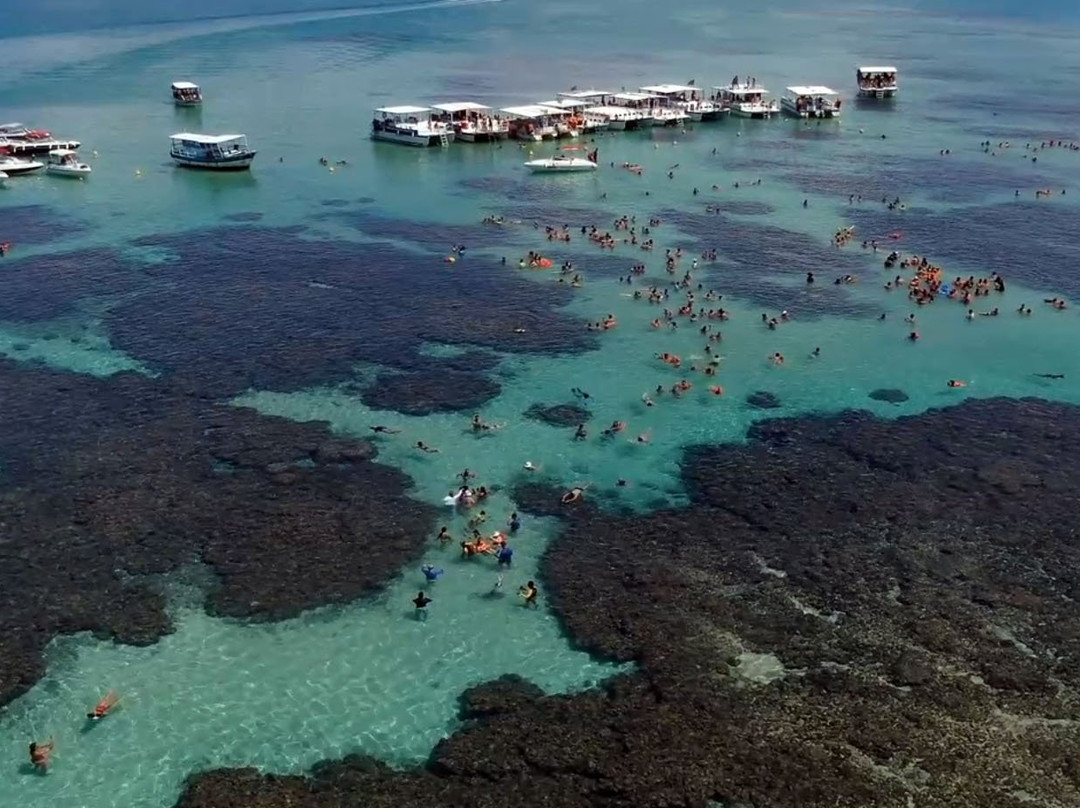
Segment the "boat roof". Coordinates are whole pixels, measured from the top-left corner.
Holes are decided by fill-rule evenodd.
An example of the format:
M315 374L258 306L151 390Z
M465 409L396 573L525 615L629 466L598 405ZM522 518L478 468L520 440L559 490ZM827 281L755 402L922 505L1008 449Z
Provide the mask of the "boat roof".
M428 107L423 107L407 105L397 106L379 108L375 110L376 112L394 115L400 115L426 113L431 111Z
M587 99L573 98L563 98L561 99L556 99L539 102L540 106L551 107L556 107L562 109L570 109L580 107L588 106L589 103Z
M616 99L628 101L640 101L658 98L658 96L647 92L626 92L614 94L612 97Z
M898 72L896 67L892 66L863 66L857 68L860 73L893 73Z
M835 91L823 85L809 85L805 86L790 86L785 89L796 95L803 96L817 96L838 95Z
M77 152L75 150L67 149L53 149L55 150L50 150L48 154L51 156L62 156L77 155Z
M19 130L26 129L25 125L21 123L15 122L0 124L0 131L4 131Z
M559 107L548 106L543 104L535 104L503 108L502 111L508 114L526 118L534 118L554 114L562 114L567 111Z
M667 94L691 91L699 91L702 89L697 87L688 85L668 84L658 84L660 85L644 86L639 88L643 93L658 94Z
M730 92L730 93L736 95L759 94L769 94L769 91L761 87L751 87L739 86L735 87L729 86L718 86L713 89Z
M177 81L172 83L171 87L174 89L198 89L198 85L191 82L185 81Z
M614 95L612 91L607 91L591 89L584 91L572 91L557 94L561 97L569 99L587 99Z
M470 102L450 102L442 104L434 104L431 108L442 112L453 113L465 111L474 111L487 110L491 108L481 104Z
M191 142L209 145L219 144L240 139L243 139L247 136L243 134L231 134L215 135L191 133L179 133L171 135L171 139Z

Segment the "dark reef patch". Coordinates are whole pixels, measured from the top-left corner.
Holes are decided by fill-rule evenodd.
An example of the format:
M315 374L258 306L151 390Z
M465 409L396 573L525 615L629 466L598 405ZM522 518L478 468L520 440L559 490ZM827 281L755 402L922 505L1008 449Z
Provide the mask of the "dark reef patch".
M638 661L638 670L578 695L542 696L524 682L505 680L467 692L464 715L475 719L436 747L426 768L397 772L360 756L319 765L309 777L260 776L250 769L197 774L178 804L184 808L220 808L240 802L268 807L327 808L344 804L387 806L542 804L579 807L703 806L707 800L781 808L918 804L936 808L1016 808L1033 800L1065 805L1080 802L1080 769L1076 766L1080 640L1080 546L1072 514L1080 476L1080 409L1036 401L986 400L891 422L856 412L823 419L789 419L756 424L749 445L698 448L687 453L684 474L692 493L692 507L623 518L591 507L560 508L557 491L530 484L514 492L519 506L566 516L566 532L542 560L544 589L578 645L613 658ZM773 654L788 674L765 685L746 678L742 654Z
M756 409L776 409L782 406L779 397L772 393L767 391L756 391L746 396L746 403Z
M588 410L573 404L562 404L547 406L538 403L529 407L523 414L525 418L540 421L552 426L563 427L573 427L586 422L592 418L592 413Z
M255 211L240 212L223 216L223 219L230 222L247 223L258 222L263 218L263 214Z
M174 257L164 264L136 265L110 251L96 250L32 258L0 277L0 319L30 322L73 313L83 300L101 297L116 300L103 318L112 344L193 392L210 397L228 396L253 388L289 391L349 380L357 363L373 362L387 367L419 372L427 368L477 371L491 368L498 359L492 351L555 353L587 350L597 344L581 323L557 310L571 298L570 290L540 287L490 259L468 256L456 265L384 245L302 239L302 231L236 226L217 230L140 239L136 246L165 250ZM469 346L467 357L434 361L420 352L424 342Z
M351 601L380 587L421 551L437 512L402 495L411 482L403 473L371 462L376 450L369 442L335 439L321 423L300 424L184 395L171 386L130 373L104 380L61 373L0 359L0 387L4 392L4 416L0 431L0 522L3 528L0 586L7 601L0 613L0 705L28 689L42 673L42 650L54 635L82 631L128 643L149 644L172 629L161 598L140 576L170 573L198 558L213 572L215 583L206 594L206 607L215 614L254 619L279 619L319 605ZM379 490L379 498L358 493Z
M902 390L894 388L879 388L869 393L868 397L874 400L893 404L897 404L905 402L909 400L909 396Z
M434 368L420 372L398 373L380 373L372 385L362 392L361 399L365 405L377 409L395 410L407 415L421 416L439 412L461 411L478 408L501 392L499 384L480 374Z
M775 210L772 206L765 203L749 200L722 200L715 202L709 203L714 210L720 213L747 216L762 216L771 214Z
M30 245L50 243L81 234L88 229L87 222L60 212L46 205L25 205L21 206L0 207L0 242L11 242L15 248L7 257L14 258L18 256L17 248L19 244ZM62 221L63 227L57 226Z

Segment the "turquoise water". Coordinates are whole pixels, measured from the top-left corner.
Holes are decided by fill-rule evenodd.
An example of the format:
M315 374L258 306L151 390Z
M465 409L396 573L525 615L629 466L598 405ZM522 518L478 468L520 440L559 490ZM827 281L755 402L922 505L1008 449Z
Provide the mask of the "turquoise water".
M1080 189L1080 152L1042 151L1034 164L1023 143L1076 135L1080 114L1074 102L1080 59L1069 15L973 20L960 5L931 14L896 7L673 4L658 19L655 5L504 2L383 5L364 9L244 16L281 7L233 7L234 17L149 24L131 8L102 9L96 27L43 26L36 19L0 45L1 115L81 139L95 173L86 183L23 177L0 192L0 239L17 243L0 274L23 272L21 258L94 246L114 247L136 271L170 262L168 251L129 243L142 236L244 225L239 214L259 214L258 227L303 225L314 252L320 238L366 242L388 238L416 255L417 284L429 273L469 273L486 255L509 257L505 272L553 285L556 273L517 270L516 259L531 249L574 260L586 279L568 309L591 322L613 312L621 324L584 355L503 354L493 374L503 391L478 412L504 428L478 439L467 429L468 413L414 417L369 410L343 388L287 393L252 389L233 403L363 436L374 422L398 426L404 435L380 440L380 461L402 468L416 480L415 498L438 505L463 466L504 487L530 473L562 485L589 484L589 496L639 509L684 502L678 468L681 447L698 442L740 441L755 418L860 407L890 418L954 403L968 396L1041 396L1080 402L1075 360L1076 308L1052 312L1042 299L1079 293L1072 273L1080 258L1069 224ZM167 806L192 770L254 764L270 771L298 772L321 759L363 750L399 765L419 763L456 724L456 700L463 687L506 673L521 673L553 692L589 686L619 670L572 650L550 611L526 612L514 594L558 531L548 520L527 518L499 596L492 562L461 562L454 548L432 546L424 560L445 568L427 623L414 621L409 603L422 578L413 564L378 598L264 627L206 617L193 593L173 585L175 632L150 648L126 648L80 636L53 642L47 677L0 714L6 805ZM902 96L887 108L849 104L843 121L815 126L789 121L723 121L686 129L599 138L602 169L592 177L523 177L527 149L461 145L423 152L368 141L369 108L383 104L475 99L498 105L539 100L571 85L628 86L693 78L706 87L751 72L777 93L788 83L826 83L849 94L855 63L889 61L901 67ZM663 249L686 247L680 274L703 247L716 246L722 260L694 279L725 294L721 345L720 398L687 366L703 360L704 339L686 321L674 332L649 326L661 310L629 295L647 282L666 284ZM111 348L100 314L110 301L91 301L63 322L0 325L0 353L96 376L150 367ZM916 311L920 343L906 341L909 302L881 287L893 274L880 266L892 246L943 261L947 276L1003 272L1010 288L974 306L1001 306L1003 316L966 321L962 305L943 301ZM169 133L191 129L245 131L260 154L250 176L215 177L174 170L166 158ZM570 245L548 244L532 223L602 226L622 214L662 218L653 255L625 245L605 255L576 235ZM439 224L475 225L491 212L519 219L451 268L425 233ZM566 403L575 385L593 395L590 441L520 417L530 405ZM9 231L4 210L46 204L72 226L34 244ZM57 762L46 778L20 773L26 741L51 735L58 740ZM208 98L201 112L176 111L166 96L170 81L198 80ZM122 709L88 733L81 716L110 687L125 695ZM833 231L857 223L859 238L882 237L882 252L828 246ZM690 394L646 407L640 396L685 377L695 383ZM761 390L778 396L782 408L764 413L745 405L745 395ZM516 506L500 491L486 507L494 530ZM867 398L875 388L901 388L910 398L897 406ZM647 280L628 287L615 279L640 260L648 265ZM464 347L432 344L424 352L433 365ZM794 318L771 332L759 319L783 308ZM629 428L613 441L601 441L600 429L620 418ZM684 357L680 373L654 358L662 350ZM738 212L709 219L705 205L739 204ZM880 197L902 196L907 210L887 212ZM987 155L978 146L984 138L1012 143ZM446 523L460 536L466 520L447 510ZM835 287L831 279L849 271L860 283ZM350 163L331 171L316 163L319 156ZM411 449L417 439L441 450L430 456ZM607 165L644 164L642 177ZM788 358L783 368L766 361L777 350ZM1029 319L1014 314L1021 302L1035 308ZM806 267L818 275L811 290L802 281ZM1045 187L1056 195L1036 202L1033 190ZM960 391L944 385L952 377L970 382ZM360 367L356 378L373 378L378 367ZM1054 382L1036 373L1067 373Z

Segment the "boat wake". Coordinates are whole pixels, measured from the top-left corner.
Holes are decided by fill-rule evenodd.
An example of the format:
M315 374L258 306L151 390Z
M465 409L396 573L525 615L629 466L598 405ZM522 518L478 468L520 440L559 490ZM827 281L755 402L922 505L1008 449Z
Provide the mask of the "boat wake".
M59 68L194 38L267 28L360 17L377 16L500 3L504 0L422 0L418 2L328 10L222 17L175 23L160 23L100 29L87 32L39 35L4 39L0 54L0 89Z

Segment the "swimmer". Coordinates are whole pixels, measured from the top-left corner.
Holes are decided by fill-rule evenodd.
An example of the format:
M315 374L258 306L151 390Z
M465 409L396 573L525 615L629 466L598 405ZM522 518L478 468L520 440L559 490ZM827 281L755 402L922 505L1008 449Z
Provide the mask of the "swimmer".
M629 485L628 481L624 478L619 478L616 482L616 487L626 487Z
M530 472L533 472L539 469L531 460L527 460L523 465L523 470Z
M646 405L644 406L650 407L654 406L654 402L650 397L648 393L643 393L641 397L641 401Z
M434 565L428 564L424 564L420 569L428 583L433 583L444 574L444 570L440 568L435 568Z
M583 400L588 400L592 398L589 393L586 392L577 387L571 388L571 392L574 396Z
M585 486L575 486L568 491L562 496L561 501L562 504L570 504L582 500L587 487Z
M967 382L961 380L953 379L949 379L946 385L950 388L963 388L967 386Z
M719 396L723 396L724 392L723 387L719 385L714 385L709 388L710 392L714 395Z
M647 444L651 442L651 431L646 431L636 437L635 442L639 444Z
M416 448L426 453L439 453L438 449L427 446L423 441L416 441Z
M815 347L811 353L809 358L813 359L820 357L821 351L820 347Z
M375 425L375 426L368 427L374 432L378 434L399 434L402 430L382 425Z
M417 620L427 620L427 607L433 600L426 596L424 591L422 590L418 592L417 597L412 600L415 607L415 616Z
M574 440L578 441L587 439L587 431L585 425L582 423L577 426L574 435Z
M538 589L534 581L530 580L527 584L520 589L519 593L524 600L524 607L538 607Z
M48 741L41 743L31 742L29 745L29 755L31 763L37 770L42 772L46 771L51 763L51 757L55 748L55 741L50 737Z
M784 358L782 354L778 352L776 352L769 358L771 363L775 365L779 366L784 364Z
M1036 376L1040 378L1051 379L1064 379L1066 375L1057 373L1037 373Z
M437 536L437 541L444 545L448 543L453 540L453 539L448 530L447 526L442 526L438 535Z
M88 713L86 717L91 720L96 721L106 716L112 708L120 701L119 695L114 691L109 691L97 704L92 712Z

